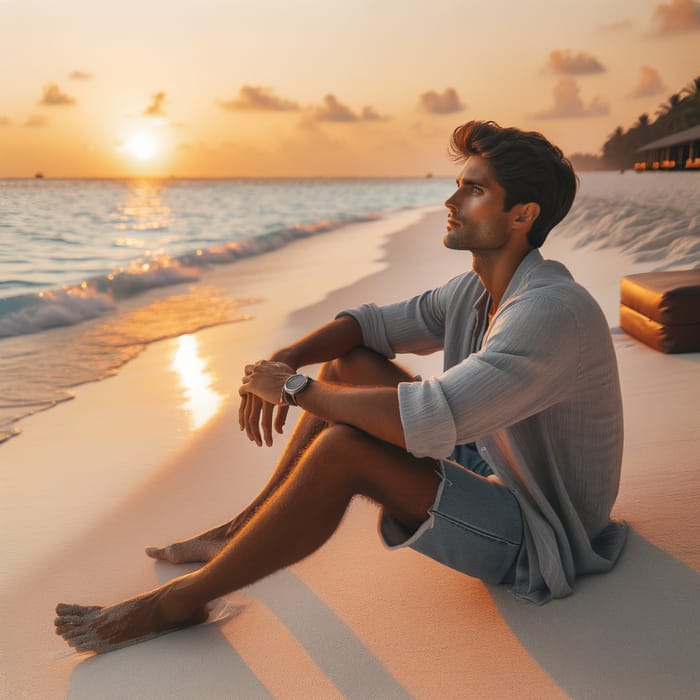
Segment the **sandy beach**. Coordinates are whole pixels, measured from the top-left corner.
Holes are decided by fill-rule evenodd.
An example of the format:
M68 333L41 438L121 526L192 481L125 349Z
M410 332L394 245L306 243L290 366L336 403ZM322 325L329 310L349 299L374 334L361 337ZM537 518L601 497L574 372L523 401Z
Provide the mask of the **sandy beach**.
M611 574L579 579L574 596L540 607L517 600L505 591L453 572L411 551L387 552L376 535L377 508L356 498L334 538L311 558L229 597L241 612L220 624L203 625L98 657L74 654L53 631L53 609L57 601L106 604L148 590L189 569L151 561L142 549L184 538L232 517L262 488L282 447L258 448L237 429L237 386L244 366L333 317L338 310L370 300L380 303L400 299L441 283L469 267L469 257L442 248L443 211L407 211L379 221L348 226L236 264L213 269L202 282L235 298L259 299L243 309L253 319L200 331L184 342L176 339L154 343L111 379L78 387L75 400L22 422L24 434L1 446L0 518L4 552L0 566L0 613L3 625L0 659L0 696L14 699L305 698L695 698L700 684L700 526L696 515L700 499L698 399L700 392L700 354L663 356L622 333L618 326L619 277L653 268L655 260L636 264L615 249L591 250L553 232L542 250L545 257L562 260L599 301L611 326L620 368L625 412L625 449L622 483L614 514L633 528L620 562ZM414 371L429 375L440 370L440 356L399 358Z

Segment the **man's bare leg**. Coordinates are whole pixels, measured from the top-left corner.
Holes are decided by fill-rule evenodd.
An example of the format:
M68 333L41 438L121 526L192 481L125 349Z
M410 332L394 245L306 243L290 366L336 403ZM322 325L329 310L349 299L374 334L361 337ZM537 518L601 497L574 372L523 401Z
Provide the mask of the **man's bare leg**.
M309 445L328 424L305 411L301 416L276 468L263 490L244 510L229 521L186 540L174 543L162 548L146 547L147 556L177 564L188 562L206 562L212 559L240 529L269 499L286 480ZM319 379L336 382L360 385L396 385L400 382L411 380L411 375L398 365L367 349L361 348L333 361L323 365L319 373Z
M58 604L55 624L59 635L79 651L103 652L173 629L201 622L206 616L208 602L227 593L237 590L300 560L318 549L334 532L354 495L362 494L383 505L384 509L409 528L416 528L423 522L433 501L440 481L434 460L416 458L401 449L375 439L349 426L333 425L321 433L301 458L289 479L214 558L199 570L176 579L153 591L108 607Z

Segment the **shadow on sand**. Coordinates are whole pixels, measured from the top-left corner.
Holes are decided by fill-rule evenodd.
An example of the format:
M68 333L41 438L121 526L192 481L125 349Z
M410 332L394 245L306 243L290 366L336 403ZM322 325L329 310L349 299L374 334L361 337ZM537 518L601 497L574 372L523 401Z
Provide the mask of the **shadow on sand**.
M492 588L492 595L505 620L526 649L557 684L573 698L614 698L619 699L697 698L700 685L700 575L630 529L627 543L615 570L609 575L589 576L578 579L574 596L539 607L519 600L502 588Z
M148 641L148 654L140 643L104 655L88 657L73 670L66 700L94 700L97 687L101 689L100 700L171 698L219 698L253 700L273 697L215 625L201 625ZM367 698L368 688L372 696L386 700L407 700L411 696L337 615L291 571L286 569L246 589L245 594L259 600L287 627L320 669L346 698ZM157 565L158 577L162 583L193 568Z

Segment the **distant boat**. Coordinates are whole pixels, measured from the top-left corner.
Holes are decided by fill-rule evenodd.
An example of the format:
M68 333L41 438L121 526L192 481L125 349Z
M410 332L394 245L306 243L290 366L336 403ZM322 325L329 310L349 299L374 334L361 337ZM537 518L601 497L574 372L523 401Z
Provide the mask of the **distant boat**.
M426 180L427 179L429 179L433 177L433 174L429 172L425 175Z
M42 172L38 171L40 172L35 173L35 178L40 179L44 178L44 176L43 172Z

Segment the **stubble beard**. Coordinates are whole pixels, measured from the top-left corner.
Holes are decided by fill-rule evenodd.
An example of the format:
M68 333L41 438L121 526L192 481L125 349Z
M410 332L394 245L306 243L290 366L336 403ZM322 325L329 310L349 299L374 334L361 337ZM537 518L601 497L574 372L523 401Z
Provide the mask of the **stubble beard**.
M479 225L475 225L468 222L459 221L459 226L453 229L448 228L443 239L444 246L449 249L468 251L475 253L481 251L498 250L507 244L508 236L496 225L490 225L484 226L484 222Z

